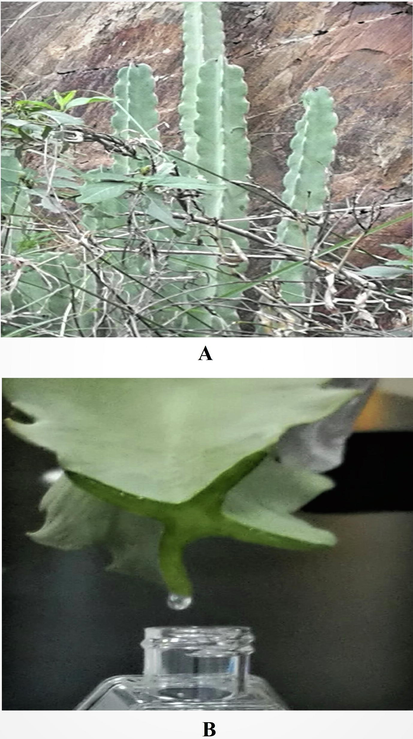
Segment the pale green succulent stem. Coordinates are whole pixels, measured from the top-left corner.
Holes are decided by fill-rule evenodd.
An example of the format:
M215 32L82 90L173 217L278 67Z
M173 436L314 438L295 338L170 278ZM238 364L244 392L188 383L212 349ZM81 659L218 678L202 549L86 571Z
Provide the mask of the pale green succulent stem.
M112 117L111 122L114 132L121 138L126 140L136 137L143 137L148 143L159 140L157 102L157 98L155 94L155 82L151 68L144 63L137 66L131 64L127 67L123 67L119 70L114 88L115 99L114 104L115 112ZM114 170L127 174L136 169L136 163L128 157L117 154L113 157L115 161Z
M204 197L202 203L206 215L215 219L229 219L233 225L245 227L245 215L248 203L248 192L230 182L230 180L247 180L250 171L249 148L245 117L248 107L242 69L234 65L229 65L225 57L223 26L218 2L185 3L183 28L184 60L183 90L179 110L181 117L180 127L185 141L184 158L198 167L193 173L198 176L200 171L204 172L208 181L217 187ZM210 277L200 297L207 300L223 295L222 283L226 290L231 282L240 282L231 271L221 266L216 255L192 258L188 255L188 268L201 269ZM217 244L224 254L234 255L233 243L239 249L246 249L248 244L246 239L238 235L231 238L216 227L210 236L203 234L203 244L216 252ZM239 322L235 309L223 305L216 313L211 325L217 327L228 326ZM211 323L211 315L205 312L202 317Z
M183 84L180 104L178 109L180 116L180 127L182 131L185 145L184 150L184 158L196 164L198 156L197 144L198 136L195 130L195 121L198 115L197 106L197 89L200 79L200 70L202 66L208 59L224 57L224 36L219 4L215 2L184 2L183 31L184 54L183 61Z
M291 153L288 159L288 171L283 180L284 188L282 198L286 204L303 216L300 220L284 216L277 228L277 239L280 243L302 249L304 255L308 257L315 243L319 227L307 224L305 216L309 211L321 211L329 194L328 187L329 167L334 158L334 148L337 142L335 130L338 120L333 108L334 101L326 87L320 87L313 90L307 90L302 96L304 114L295 127L296 132L290 143ZM288 279L298 281L295 285L289 285L282 289L282 293L287 302L303 302L307 299L303 281L305 274L305 265L299 263L289 274ZM274 261L271 269L276 270L281 266L278 261ZM288 265L283 261L283 268Z
M114 87L115 100L114 102L115 112L111 120L114 131L120 137L124 139L132 138L137 135L143 136L153 140L159 140L158 124L159 120L157 109L157 98L155 94L155 83L151 68L147 64L130 65L119 70L116 83Z

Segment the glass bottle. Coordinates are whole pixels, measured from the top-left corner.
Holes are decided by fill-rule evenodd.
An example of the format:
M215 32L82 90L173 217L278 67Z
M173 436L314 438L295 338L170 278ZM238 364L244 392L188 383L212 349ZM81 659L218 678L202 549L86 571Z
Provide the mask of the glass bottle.
M144 675L130 675L113 677L104 681L77 706L76 710L279 710L288 710L286 706L264 679L249 673L250 656L254 650L252 645L254 637L249 627L153 627L145 629L145 637L141 645L144 649Z

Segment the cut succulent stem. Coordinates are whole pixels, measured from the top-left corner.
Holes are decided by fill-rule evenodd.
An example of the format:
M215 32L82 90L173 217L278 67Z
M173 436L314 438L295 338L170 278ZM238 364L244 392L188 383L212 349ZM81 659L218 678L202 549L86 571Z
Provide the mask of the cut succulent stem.
M286 464L277 446L288 429L328 417L360 393L355 389L331 386L325 379L197 379L6 379L3 390L18 413L7 425L23 439L54 452L65 474L48 491L41 505L47 516L43 526L34 536L42 543L62 549L74 549L93 544L104 545L115 555L114 568L152 577L155 571L173 593L189 595L190 588L182 560L184 547L199 538L228 537L274 547L301 549L333 545L334 536L307 523L294 513L333 484L327 478L297 464Z
M192 587L184 565L183 558L185 547L191 542L201 538L216 537L227 537L258 544L293 549L304 549L323 546L330 546L335 543L335 538L327 532L316 529L301 521L298 526L309 536L307 540L296 540L289 530L288 506L281 516L281 532L288 522L284 534L256 528L248 523L248 503L237 503L237 487L247 477L247 485L256 485L265 489L268 485L267 475L282 475L282 481L286 471L267 456L266 449L245 458L217 478L206 488L189 500L179 504L154 501L128 494L77 473L67 472L67 476L76 486L104 501L115 504L141 516L157 519L163 523L164 528L159 545L159 564L163 579L170 591L179 595L188 596L192 594ZM306 482L321 492L332 485L326 478L306 472ZM225 505L225 497L230 490L233 500ZM259 475L254 484L254 478L247 476L253 474L256 469ZM277 477L270 481L270 486L277 485ZM235 508L233 506L235 490Z

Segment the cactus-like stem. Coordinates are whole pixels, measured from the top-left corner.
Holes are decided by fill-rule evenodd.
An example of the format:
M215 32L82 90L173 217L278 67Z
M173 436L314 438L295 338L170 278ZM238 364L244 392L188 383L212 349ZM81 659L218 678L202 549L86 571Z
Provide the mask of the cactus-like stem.
M115 112L111 120L115 134L124 139L139 137L145 140L149 146L151 140L159 141L158 125L159 121L157 109L157 98L154 91L155 85L152 69L146 64L135 65L131 64L119 70L116 83L114 87L114 93L116 97L114 104ZM136 162L129 158L121 155L115 155L114 171L125 173L136 170Z
M186 2L184 6L183 31L184 54L183 63L183 83L181 101L179 106L180 124L184 141L184 159L194 164L199 164L199 148L200 138L195 123L199 115L198 104L198 87L200 83L201 70L206 62L211 59L222 65L224 57L224 35L219 3L213 2ZM190 248L186 262L187 270L199 271L201 275L194 283L196 290L193 295L187 296L190 303L193 296L197 301L207 300L216 296L217 275L217 256L190 256ZM199 329L200 325L199 319L212 327L213 322L212 315L205 309L198 307L195 313L189 315L185 326L191 330ZM192 240L196 244L201 235L199 227L191 227ZM197 168L186 165L187 173L198 176ZM212 239L203 237L204 245L217 246Z
M150 147L152 141L159 141L158 125L157 98L154 91L155 85L152 69L144 63L137 66L131 64L127 67L119 69L114 89L114 93L116 97L114 104L115 112L111 119L113 130L117 136L126 140L137 137L142 139ZM83 224L92 231L108 229L126 224L126 215L127 207L124 200L115 198L103 207L97 206L83 216ZM116 153L111 171L122 174L130 174L136 171L138 165L136 161ZM142 148L142 161L146 164L144 150Z
M328 194L328 169L334 158L334 150L337 140L335 129L338 120L333 108L333 100L327 88L321 87L312 90L308 90L301 96L305 111L303 116L296 125L296 132L290 144L292 152L288 159L288 171L283 181L284 187L283 200L304 217L299 220L286 217L282 219L277 228L277 240L282 244L299 247L303 250L303 255L308 256L317 238L318 228L306 223L305 214L310 211L318 211L322 209ZM289 302L303 302L306 298L303 280L305 273L305 265L299 264L288 272L287 279L295 282L282 288L283 297ZM271 269L275 270L280 266L278 262L274 262ZM283 268L288 265L284 261Z
M134 65L130 65L119 70L114 90L116 98L114 105L116 111L111 120L114 131L121 138L128 139L137 136L143 136L150 139L159 140L157 104L157 98L154 91L154 78L151 68L145 64Z
M246 85L243 78L243 70L235 65L229 65L224 58L208 60L200 70L200 82L197 89L197 106L198 116L195 123L195 130L198 135L198 163L219 176L207 175L208 180L217 184L217 189L205 196L204 205L207 215L217 218L230 219L244 218L248 200L247 190L226 182L223 188L219 175L231 180L247 180L250 168L249 150L250 146L246 134L246 123L245 116L249 107L246 98ZM232 224L245 229L245 221Z
M2 250L4 255L14 255L19 253L19 245L24 236L25 231L29 229L31 214L29 190L21 181L24 170L19 160L12 149L3 148L1 155L2 181L2 215L4 219L4 229L2 229ZM15 213L19 214L16 218Z
M334 101L327 88L319 87L313 90L307 90L302 96L302 100L305 110L304 117L296 124L296 133L291 142L291 148L292 152L288 160L289 170L284 179L285 190L282 197L286 203L296 210L303 213L309 210L316 210L321 209L328 194L326 169L334 159L334 148L337 142L337 137L335 130L338 120L337 116L333 110Z
M180 106L179 104L180 124L185 144L184 157L190 162L197 163L198 154L197 147L198 136L195 130L195 121L197 117L197 87L199 83L201 66L210 58L222 58L224 54L224 36L219 4L215 2L185 2L184 6L183 29L184 54L183 63L183 85Z
M77 255L56 251L41 250L30 254L29 261L22 271L21 277L16 288L9 295L4 290L3 299L9 298L9 309L16 309L16 319L20 326L31 325L26 319L24 309L27 307L41 315L44 322L50 321L50 336L59 328L61 336L90 336L96 319L96 315L100 308L96 280Z
M200 70L200 82L197 89L197 106L198 116L195 122L195 130L198 135L198 164L219 176L205 175L209 181L217 184L217 189L207 194L202 201L206 215L222 220L229 219L232 224L244 229L248 228L245 218L248 202L248 193L238 186L226 182L223 187L219 175L229 180L247 180L250 171L249 142L246 133L246 121L245 117L249 107L246 98L246 85L243 78L243 71L239 66L229 64L224 57L207 61ZM239 281L230 271L221 269L217 276L215 295L219 296L227 291L230 283ZM248 242L244 237L234 236L233 240L240 250L246 250ZM227 236L218 231L216 235L220 241L223 252L227 251ZM235 311L227 310L226 321L237 321Z
M228 180L247 180L250 171L249 144L246 133L246 115L248 108L243 71L240 67L228 64L224 54L224 37L221 17L218 3L185 3L183 36L184 40L184 84L180 107L181 123L185 143L184 158L215 174L205 175L210 182L216 184L216 188L203 198L203 208L208 216L219 219L229 219L242 228L247 229L245 218L248 202L248 192L237 186L224 181L219 177L224 177ZM209 256L188 257L188 265L202 269L208 278L204 290L197 290L197 299L209 299L223 295L231 283L238 280L229 269L220 269L216 254ZM225 252L235 253L230 245L226 244L228 237L217 229L210 236L203 234L203 244L216 250L217 244ZM226 310L223 305L219 312L224 325L237 323L237 313L231 308ZM246 250L247 239L237 236L233 240L238 250Z
M114 88L115 100L114 105L115 111L111 121L115 135L126 140L136 138L141 139L144 145L151 149L151 141L159 141L157 102L154 77L151 68L145 64L134 65L130 65L119 70ZM114 198L103 206L99 205L94 208L92 212L85 214L83 218L84 225L91 230L96 231L108 232L115 227L125 226L127 222L127 203L121 198ZM136 160L115 153L111 171L120 174L131 174L135 172L139 164ZM138 269L140 274L144 274L146 270L145 260L133 254L133 259L127 259L132 269ZM130 283L127 296L128 300L140 293L140 287ZM142 165L148 162L145 153L145 148L142 148ZM105 242L110 246L119 247L119 240ZM114 264L117 258L113 258Z

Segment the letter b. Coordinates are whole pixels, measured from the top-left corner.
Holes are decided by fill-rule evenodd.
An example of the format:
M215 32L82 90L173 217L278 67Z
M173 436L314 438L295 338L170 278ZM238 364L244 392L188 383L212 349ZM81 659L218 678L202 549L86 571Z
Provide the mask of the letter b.
M206 737L211 737L216 735L215 726L215 724L211 722L205 722L203 723L204 727L204 732L203 736Z

